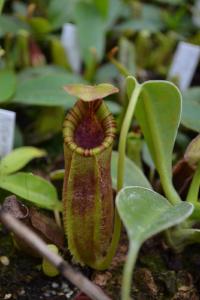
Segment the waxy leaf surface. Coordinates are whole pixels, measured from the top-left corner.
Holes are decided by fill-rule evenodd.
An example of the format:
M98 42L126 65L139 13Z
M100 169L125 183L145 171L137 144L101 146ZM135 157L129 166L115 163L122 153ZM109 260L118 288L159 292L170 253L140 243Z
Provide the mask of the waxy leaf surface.
M125 187L118 193L116 202L119 213L128 233L131 242L137 241L141 245L145 240L158 233L170 227L180 223L192 214L193 207L190 203L182 202L174 206L169 203L167 199L155 192L151 190L145 188L139 187Z
M126 263L125 264L122 283L122 300L128 300L131 287L131 278L139 250L143 242L147 239L160 232L180 223L190 216L193 210L193 205L185 202L181 202L175 205L171 205L163 196L151 190L140 187L125 187L117 194L116 201L117 209L127 231L129 239L129 249Z

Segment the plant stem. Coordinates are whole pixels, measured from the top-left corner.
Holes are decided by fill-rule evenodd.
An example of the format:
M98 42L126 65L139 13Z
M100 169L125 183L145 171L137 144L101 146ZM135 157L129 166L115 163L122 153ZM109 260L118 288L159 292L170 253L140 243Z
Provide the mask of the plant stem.
M200 161L199 163L196 170L192 180L192 182L190 186L186 201L187 201L194 204L194 205L198 203L198 196L200 185Z
M129 300L131 287L132 277L133 270L135 265L138 253L140 246L134 242L135 243L131 242L129 248L128 254L124 268L123 274L122 287L122 300Z
M133 92L130 99L122 126L120 134L119 143L119 157L118 164L117 183L117 190L119 191L123 186L125 167L125 162L126 142L128 133L131 123L136 105L141 89L141 85L137 83Z
M122 187L123 189L124 175L125 162L126 142L128 133L131 123L136 104L140 93L141 88L140 84L137 83L130 99L121 129L119 141L119 158L118 163L117 184L117 191L119 191ZM94 266L97 269L102 270L107 268L111 262L114 255L116 251L119 241L121 233L121 222L116 206L115 208L114 229L112 241L107 254L103 261L99 262L98 264Z
M171 203L171 204L175 205L181 202L180 196L179 196L172 183L171 179L169 179L167 175L163 174L160 171L160 178L163 188L164 191L167 197L167 198Z

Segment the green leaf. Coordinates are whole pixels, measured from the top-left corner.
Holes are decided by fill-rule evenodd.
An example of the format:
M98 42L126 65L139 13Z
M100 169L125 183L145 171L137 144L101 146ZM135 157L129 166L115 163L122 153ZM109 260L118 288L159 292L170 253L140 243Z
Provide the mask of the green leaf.
M157 32L164 28L164 24L162 20L161 11L158 7L154 6L156 5L143 4L141 8L141 10L138 15L133 17L129 20L123 22L115 27L116 30L125 31L129 30L130 31L139 31L146 30L150 32Z
M74 14L73 10L75 5L75 1L73 0L58 0L60 1L54 0L50 0L48 5L47 10L48 18L51 24L53 29L59 29L62 25L70 20Z
M76 6L75 13L75 20L77 27L78 33L81 52L84 60L87 65L90 61L92 56L92 48L95 52L95 56L97 60L101 60L103 58L105 47L105 24L103 19L101 15L94 5L91 3L82 2L78 2Z
M10 99L14 93L16 88L16 77L14 72L9 70L5 70L0 70L0 102L2 102L6 101Z
M118 88L117 88L110 84L104 83L94 86L92 86L81 84L71 84L64 87L65 91L69 94L75 96L80 99L84 101L88 102L100 99L102 99L111 94L119 92Z
M4 36L5 34L10 33L14 35L16 35L19 31L19 30L23 29L27 30L29 27L24 22L20 21L17 17L4 14L2 15L0 15L0 37Z
M140 169L140 168L136 166L136 164L127 157L125 159L125 169L124 182L124 186L140 186L145 187L151 189L151 186L147 179L143 173ZM114 188L116 189L117 185L117 172L118 156L119 158L118 152L114 151L112 153L111 167L112 183Z
M200 132L200 88L198 87L194 87L187 90L187 91L183 93L183 103L182 116L181 123L186 127L194 131Z
M18 77L19 81L23 81L28 79L32 79L41 76L41 77L45 76L54 75L52 76L61 75L72 75L71 73L65 72L67 71L63 68L55 65L43 65L45 66L33 67L29 67L18 73Z
M193 205L185 202L181 202L173 207L164 197L153 191L142 187L126 187L119 192L116 199L116 203L118 210L120 216L129 236L130 244L127 261L126 261L123 278L122 291L122 300L128 300L131 286L131 278L133 270L137 257L137 255L142 244L145 240L160 232L180 223L190 216L193 210Z
M0 15L1 13L3 8L4 2L4 0L0 0Z
M173 203L181 200L172 185L172 155L175 139L176 137L180 119L181 107L181 94L175 85L166 81L147 81L141 85L141 89L136 107L136 117L140 125L153 160L161 179L164 190L169 200ZM127 84L129 98L130 98L135 84L135 78L131 77L128 77L128 86ZM133 87L131 92L131 79Z
M51 210L55 210L56 209L62 211L62 205L57 196L57 192L54 186L49 182L41 177L28 173L19 172L13 175L4 176L0 177L0 188L4 189L26 200L27 200L40 207Z
M190 203L182 202L174 206L169 203L168 200L159 194L151 190L141 187L125 187L118 193L116 201L118 210L121 218L126 228L129 238L132 242L135 241L141 245L144 241L156 234L170 227L179 224L192 214L193 207Z
M65 74L59 74L57 75L53 74L49 75L39 76L35 78L29 78L25 80L19 82L17 88L16 93L14 97L13 102L26 104L27 105L33 105L56 106L64 106L68 108L72 107L75 101L74 99L66 94L63 87L68 83L83 82L82 78L80 77L66 72Z
M103 17L107 17L109 8L110 1L108 0L94 0L94 2L97 8Z
M0 161L0 175L7 175L15 172L22 168L29 162L33 159L42 157L46 155L46 152L42 150L32 147L22 147L14 150L6 156Z
M176 137L180 119L181 107L181 96L179 90L172 83L165 81L149 81L145 83L144 82L138 103L136 107L136 116L141 126L152 157L158 170L163 173L169 178L171 178L172 168L172 155L175 139Z

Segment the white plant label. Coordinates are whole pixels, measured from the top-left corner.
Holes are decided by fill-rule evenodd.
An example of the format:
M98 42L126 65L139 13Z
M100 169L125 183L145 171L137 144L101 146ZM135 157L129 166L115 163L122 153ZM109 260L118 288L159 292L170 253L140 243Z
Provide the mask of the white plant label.
M74 72L79 73L81 69L81 59L79 43L78 38L76 25L70 24L71 23L67 23L63 25L61 37L61 42L65 50L66 55L71 66Z
M191 82L194 75L195 70L198 64L200 57L200 46L199 46L184 42L180 42L175 53L171 67L169 71L169 76L168 74L169 79L177 78L178 80L179 88L183 91L187 89L190 85Z
M1 158L6 155L11 151L13 147L14 137L15 123L16 113L14 112L2 109L0 109L0 158Z

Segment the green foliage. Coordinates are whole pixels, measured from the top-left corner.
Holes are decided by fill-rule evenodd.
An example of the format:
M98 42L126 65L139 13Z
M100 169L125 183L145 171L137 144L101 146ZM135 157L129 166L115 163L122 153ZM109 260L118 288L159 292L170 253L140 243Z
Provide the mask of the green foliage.
M140 125L152 157L152 158L159 173L163 187L168 198L172 203L175 202L180 201L178 196L172 186L172 153L180 119L181 107L181 96L179 90L172 83L165 81L147 81L141 85L141 90L139 94L136 109L136 117ZM131 77L127 77L127 88L129 99L134 91L135 83L135 78Z
M194 87L187 90L187 91L183 93L183 106L181 122L185 127L197 132L200 132L200 88L198 87Z
M150 32L156 32L164 28L164 24L162 20L161 10L157 7L153 5L146 4L142 4L138 9L138 13L136 12L135 16L124 22L116 26L116 29L122 31L136 31L147 30ZM137 7L135 7L135 10L137 10Z
M96 60L99 61L103 58L103 56L105 49L105 23L101 15L94 5L90 3L80 1L76 4L75 13L75 20L77 25L80 47L82 56L86 64L90 63L92 58L95 57ZM92 30L89 29L92 28Z
M151 190L140 187L125 187L118 193L116 201L117 207L120 215L128 234L130 243L128 255L124 270L122 289L122 300L128 300L131 286L131 277L139 249L144 241L149 238L158 233L182 222L191 215L193 208L192 204L182 202L174 206L171 205L165 198Z
M0 176L5 175L3 176L8 175L17 171L21 169L22 168L33 159L36 158L38 158L46 156L47 153L43 150L38 149L33 147L22 147L14 150L9 154L3 158L0 162Z
M13 95L15 91L16 87L16 77L13 71L8 70L4 69L5 70L0 70L0 102L3 102L9 100Z
M0 0L0 13L1 13L3 8L4 2L4 0Z
M74 104L74 99L66 94L64 90L64 86L68 83L83 82L83 81L79 76L71 74L67 72L63 74L49 75L39 76L35 78L28 78L27 80L23 80L19 82L17 88L16 93L12 102L29 105L57 106L61 105L69 108Z
M125 167L124 182L124 186L138 186L145 187L151 189L151 186L147 179L139 167L132 161L127 157L125 159ZM119 156L118 152L114 151L112 153L111 167L111 171L113 187L116 188L117 188L117 168Z
M62 204L58 199L57 192L55 188L51 183L39 176L34 175L30 173L19 172L15 174L6 176L2 176L0 179L0 188L4 189L40 207L51 210L62 210Z
M0 161L0 188L8 191L24 199L29 201L38 206L44 208L51 210L62 210L62 205L58 198L56 189L51 183L39 176L34 175L30 173L21 172L12 174L22 168L33 159L42 157L46 155L46 152L33 147L22 147L14 150Z

